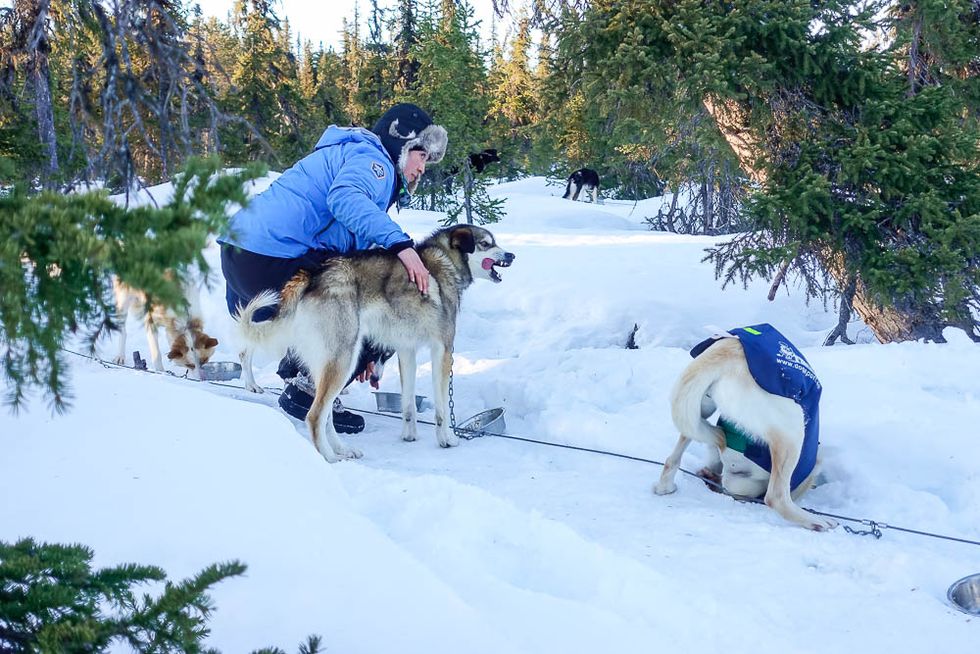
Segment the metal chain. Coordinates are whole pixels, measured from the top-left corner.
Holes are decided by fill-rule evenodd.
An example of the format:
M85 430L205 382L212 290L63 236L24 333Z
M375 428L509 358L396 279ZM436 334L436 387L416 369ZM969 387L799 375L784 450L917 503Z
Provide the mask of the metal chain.
M454 391L453 382L454 378L452 366L453 362L451 358L451 366L449 374L448 397L448 406L449 410L450 426L454 434L458 437L468 438L460 433L460 432L457 428L454 410Z
M458 427L454 411L454 389L453 385L454 377L453 371L451 366L449 375L448 398L450 425L452 431L456 436L465 440L470 440L488 434L486 432Z
M868 535L874 536L875 539L879 539L883 536L880 527L888 528L888 525L883 523L879 524L873 520L860 520L861 524L869 525L872 528L868 530L854 529L847 525L843 525L843 528L847 533L861 536Z

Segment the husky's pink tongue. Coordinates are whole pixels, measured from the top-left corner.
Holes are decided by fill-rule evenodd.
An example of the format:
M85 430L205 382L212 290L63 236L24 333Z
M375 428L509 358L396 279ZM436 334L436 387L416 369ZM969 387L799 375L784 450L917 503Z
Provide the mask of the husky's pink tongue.
M484 258L482 262L482 268L485 270L489 270L495 265L495 260L491 258Z

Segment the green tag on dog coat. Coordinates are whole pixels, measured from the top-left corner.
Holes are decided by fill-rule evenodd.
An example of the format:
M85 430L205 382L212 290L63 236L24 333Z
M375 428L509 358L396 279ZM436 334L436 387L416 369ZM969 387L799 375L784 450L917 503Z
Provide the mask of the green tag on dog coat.
M719 418L718 423L718 427L722 429L725 434L726 442L726 446L734 451L739 452L744 454L751 440L747 434L733 423L728 421L723 418Z

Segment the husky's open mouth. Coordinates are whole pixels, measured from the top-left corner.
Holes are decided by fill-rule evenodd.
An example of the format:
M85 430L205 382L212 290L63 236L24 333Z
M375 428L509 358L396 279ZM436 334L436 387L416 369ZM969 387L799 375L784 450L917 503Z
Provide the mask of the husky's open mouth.
M495 267L509 267L511 264L511 260L507 259L499 261L488 257L482 261L482 267L489 272L491 280L496 283L500 283L502 279Z

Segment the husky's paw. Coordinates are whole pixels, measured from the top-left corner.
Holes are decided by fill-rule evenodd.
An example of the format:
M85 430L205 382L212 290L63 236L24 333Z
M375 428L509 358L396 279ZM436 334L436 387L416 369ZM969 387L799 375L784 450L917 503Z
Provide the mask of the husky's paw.
M341 459L329 448L324 449L318 449L318 451L325 460L329 463L336 463Z
M838 526L838 522L832 519L819 517L813 517L804 526L811 530L820 532L834 529Z
M408 442L413 442L417 440L417 434L413 433L403 433L401 437L403 441Z
M254 382L245 382L245 389L253 393L257 393L259 394L264 393L264 389L261 386Z
M653 492L657 495L667 495L676 492L677 488L676 484L672 481L668 481L666 482L662 481L653 486Z
M459 437L455 433L447 432L443 434L437 434L437 439L440 447L447 448L458 446L459 442Z
M362 458L363 455L361 451L353 448L344 447L335 452L328 446L327 446L319 450L321 454L328 463L336 463L345 459L357 459Z
M125 365L126 361L124 355L120 355L113 357L111 361L113 363L117 365Z
M359 459L363 457L363 454L360 450L353 448L346 447L337 452L338 456L343 459Z

